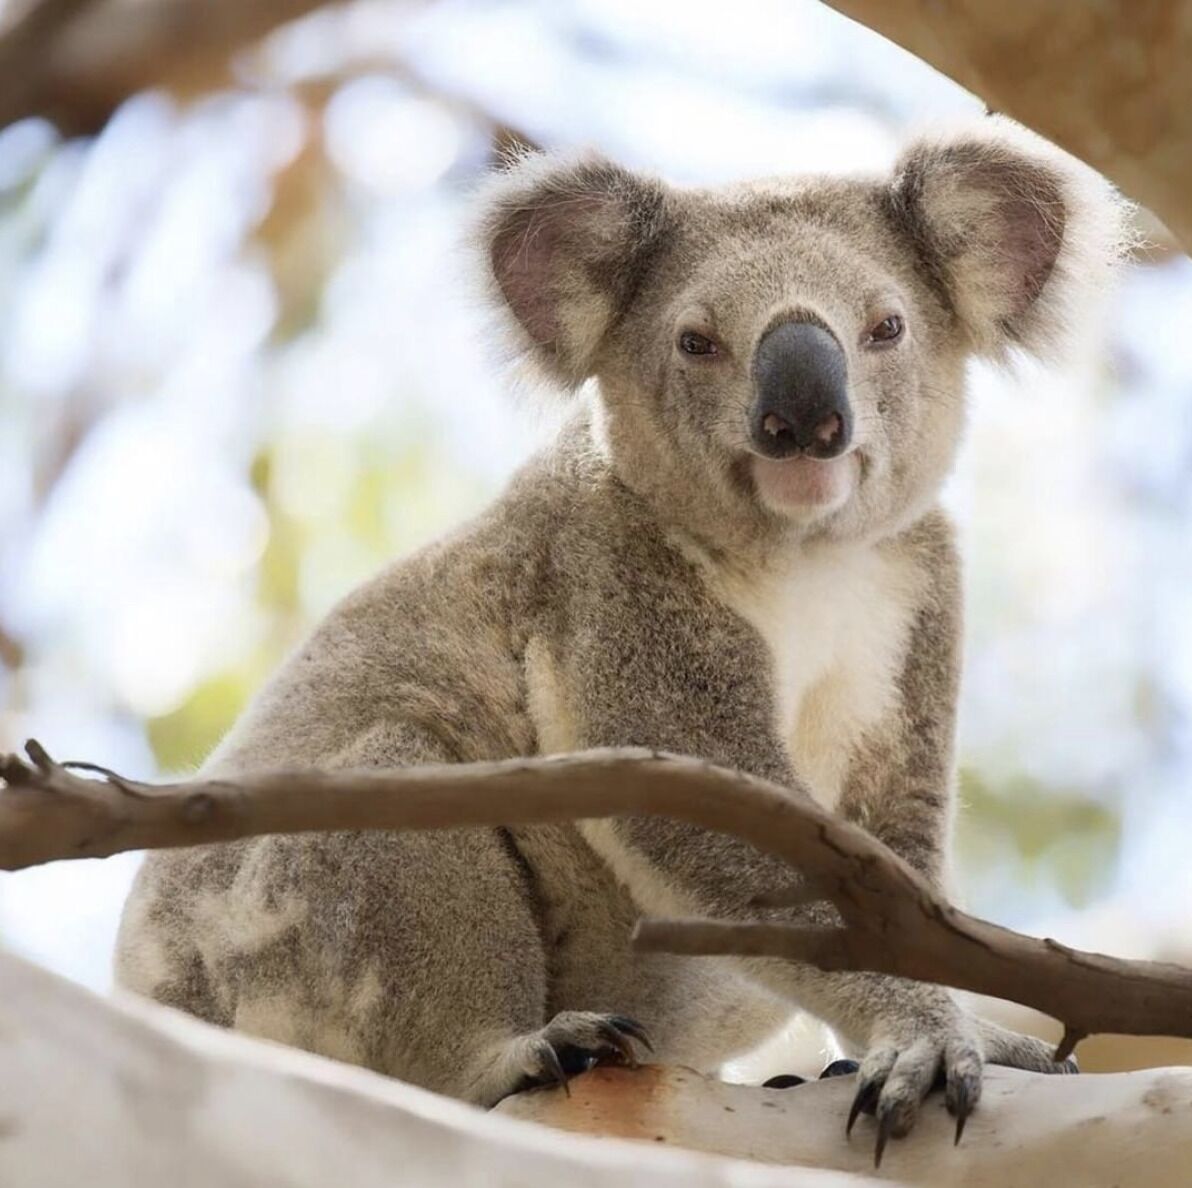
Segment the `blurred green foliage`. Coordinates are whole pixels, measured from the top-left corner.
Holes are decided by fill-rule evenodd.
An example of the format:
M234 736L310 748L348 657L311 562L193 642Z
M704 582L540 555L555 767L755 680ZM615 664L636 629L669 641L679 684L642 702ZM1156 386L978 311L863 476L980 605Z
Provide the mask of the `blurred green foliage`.
M236 719L257 687L312 627L326 607L391 560L442 534L492 497L491 484L462 472L443 452L431 428L392 442L367 433L331 438L324 435L282 435L259 450L249 466L248 481L268 513L268 538L254 574L256 602L261 628L257 644L231 666L198 684L183 703L169 713L146 720L147 735L156 763L164 772L184 772L198 766ZM280 454L285 454L284 466L299 473L281 481ZM336 497L317 496L321 488L334 488L343 479ZM325 483L330 456L336 455L333 480ZM330 556L335 564L324 567L319 563Z
M263 664L256 667L242 666L208 679L195 688L183 705L173 712L147 721L146 731L155 758L162 771L178 773L186 772L198 766L230 727L268 667Z
M996 784L972 768L961 768L959 789L961 806L956 828L956 867L967 872L987 872L996 885L1027 893L1056 892L1069 907L1084 907L1112 886L1122 842L1122 825L1119 811L1095 798L1072 789L1043 784L1020 772Z

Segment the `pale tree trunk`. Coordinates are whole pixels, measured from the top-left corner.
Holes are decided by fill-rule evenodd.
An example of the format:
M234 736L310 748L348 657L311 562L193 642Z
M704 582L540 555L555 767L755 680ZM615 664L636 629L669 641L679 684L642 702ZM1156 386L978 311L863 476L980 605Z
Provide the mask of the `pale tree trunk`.
M888 1182L992 1188L1019 1185L1168 1188L1184 1185L1192 1157L1192 1070L1159 1070L1092 1077L1043 1077L992 1069L983 1101L958 1148L952 1145L953 1122L940 1104L927 1107L915 1133L889 1148L880 1173L873 1172L870 1124L862 1120L849 1143L842 1136L851 1077L779 1091L726 1085L681 1069L597 1070L572 1081L570 1098L555 1090L523 1094L488 1114L363 1070L216 1029L174 1011L130 998L109 1001L0 951L0 1183L7 1188L270 1188L574 1188L860 1188ZM616 1136L598 1139L560 1133L560 1129ZM520 1119L542 1120L555 1129L528 1125Z
M971 1117L959 1145L953 1145L955 1123L938 1098L927 1103L912 1135L887 1147L879 1172L873 1169L873 1122L860 1121L847 1141L842 1128L856 1084L850 1076L779 1090L729 1084L682 1069L657 1067L639 1070L599 1069L572 1083L570 1095L554 1090L519 1095L498 1106L500 1112L575 1132L677 1144L700 1151L781 1164L849 1172L853 1175L932 1188L962 1185L966 1188L1121 1188L1187 1188L1192 1158L1192 1069L1165 1069L1081 1077L1047 1077L1009 1069L988 1068L981 1104Z
M585 1140L478 1110L351 1066L219 1030L166 1008L130 999L110 1002L0 951L0 1185L9 1188L378 1188L855 1188L875 1181L823 1171L768 1169L661 1147Z

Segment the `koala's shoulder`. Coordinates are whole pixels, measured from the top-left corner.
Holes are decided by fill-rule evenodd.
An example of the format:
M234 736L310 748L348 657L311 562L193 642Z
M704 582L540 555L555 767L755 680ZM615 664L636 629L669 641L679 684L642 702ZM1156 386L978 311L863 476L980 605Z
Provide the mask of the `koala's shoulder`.
M962 562L956 525L946 511L937 505L888 542L886 548L897 551L919 573L926 577L925 594L928 604L938 611L959 606L962 595Z
M542 602L551 599L559 582L621 546L631 532L632 509L601 453L591 447L586 425L578 424L558 443L532 458L517 472L504 493L472 520L423 548L396 561L346 595L325 618L300 654L310 663L326 662L341 668L346 656L356 656L370 669L383 660L403 670L409 665L410 637L417 638L419 655L452 648L451 640L460 630L479 647L488 633L517 633Z

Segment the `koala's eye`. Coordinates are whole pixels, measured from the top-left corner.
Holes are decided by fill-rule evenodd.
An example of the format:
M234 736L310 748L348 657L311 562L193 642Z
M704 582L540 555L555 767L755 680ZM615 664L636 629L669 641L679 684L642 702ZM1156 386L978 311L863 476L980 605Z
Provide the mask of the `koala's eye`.
M685 354L697 356L709 356L718 354L718 349L715 343L707 337L693 331L685 331L679 336L678 345L680 350Z
M877 324L869 332L865 341L870 344L887 343L894 342L902 336L904 328L904 323L902 317L898 315L890 315Z

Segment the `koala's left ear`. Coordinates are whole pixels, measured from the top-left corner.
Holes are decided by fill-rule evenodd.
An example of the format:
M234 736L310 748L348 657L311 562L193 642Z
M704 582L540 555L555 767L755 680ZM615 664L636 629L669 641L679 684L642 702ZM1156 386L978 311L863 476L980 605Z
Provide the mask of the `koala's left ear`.
M599 345L632 297L665 225L666 188L660 181L633 173L594 155L572 161L539 154L522 158L490 185L481 236L486 266L498 300L512 313L519 343L551 378L573 388L591 375Z
M890 205L895 220L914 246L921 267L955 314L974 351L998 359L1015 346L1043 356L1062 349L1069 332L1105 290L1114 266L1122 256L1124 216L1127 206L1100 175L1026 130L996 116L967 133L922 140L905 152L896 169Z

